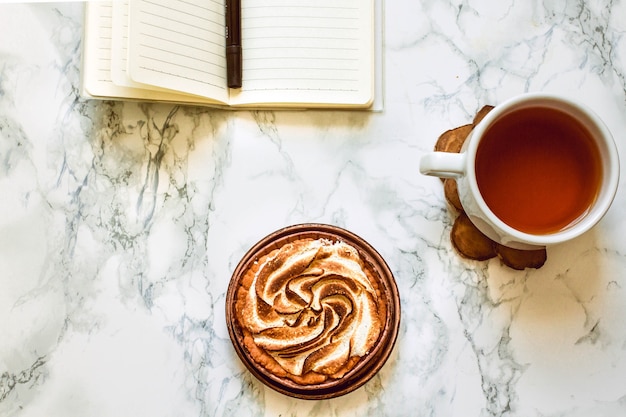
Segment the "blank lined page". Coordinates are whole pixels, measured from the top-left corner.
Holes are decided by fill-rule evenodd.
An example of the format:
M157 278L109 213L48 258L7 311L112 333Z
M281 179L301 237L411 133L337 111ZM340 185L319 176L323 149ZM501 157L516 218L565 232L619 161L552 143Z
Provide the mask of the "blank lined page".
M115 2L100 1L86 3L85 36L85 42L82 78L82 93L89 96L98 97L120 97L147 98L151 96L142 91L114 83L112 72L112 46L114 37L113 22Z
M85 55L84 64L87 68L83 71L84 77L83 82L85 87L91 90L101 91L112 85L110 68L111 66L111 43L112 21L112 5L107 2L100 2L87 9L86 18L86 25L95 28L90 31L86 32L87 40L92 47L85 49L84 53Z
M373 44L373 2L369 0L242 0L243 88L236 98L243 101L271 101L280 102L303 101L337 103L366 101L372 98Z
M133 81L226 101L228 93L225 80L225 62L224 7L223 0L132 0L131 4L130 17L130 74Z
M112 22L111 59L111 78L115 84L123 86L134 86L128 74L128 64L127 60L128 54L128 35L129 13L129 0L121 0L119 1L114 1L112 5L113 9Z

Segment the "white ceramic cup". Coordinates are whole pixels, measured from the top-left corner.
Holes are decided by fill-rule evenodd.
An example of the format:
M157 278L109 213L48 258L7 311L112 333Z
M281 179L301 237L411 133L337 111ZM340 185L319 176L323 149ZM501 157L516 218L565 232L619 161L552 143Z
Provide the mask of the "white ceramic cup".
M460 153L433 152L423 155L420 162L420 173L443 178L456 178L460 200L465 212L478 229L491 239L503 245L518 249L535 249L561 243L577 237L587 231L600 221L609 208L615 196L619 180L619 162L617 148L610 132L597 115L585 106L560 96L542 93L528 93L510 99L495 107L475 126L464 143ZM550 108L564 112L576 119L588 130L600 151L601 167L601 182L597 197L584 215L571 225L554 233L542 234L531 234L513 228L496 216L485 201L479 190L475 168L477 151L486 132L494 123L512 112L530 107Z

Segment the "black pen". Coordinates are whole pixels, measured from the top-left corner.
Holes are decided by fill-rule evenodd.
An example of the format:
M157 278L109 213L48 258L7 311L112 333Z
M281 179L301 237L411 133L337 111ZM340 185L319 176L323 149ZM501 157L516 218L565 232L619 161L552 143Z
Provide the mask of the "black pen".
M226 35L226 60L227 84L229 88L241 88L242 84L242 58L241 35L241 0L225 0L225 13Z

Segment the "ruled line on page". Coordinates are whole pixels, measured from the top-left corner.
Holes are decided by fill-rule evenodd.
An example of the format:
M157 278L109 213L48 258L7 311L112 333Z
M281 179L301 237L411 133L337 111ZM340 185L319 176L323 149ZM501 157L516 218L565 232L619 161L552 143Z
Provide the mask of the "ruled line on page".
M249 0L243 10L243 25L244 62L246 89L262 90L279 88L293 90L338 91L356 91L364 81L360 76L364 56L363 33L364 22L360 13L359 0L343 0L295 1L273 0L263 1Z
M137 0L134 6L135 15L131 14L136 26L131 38L134 62L131 66L138 78L173 89L195 94L208 95L211 88L225 90L224 6L222 1L178 0Z

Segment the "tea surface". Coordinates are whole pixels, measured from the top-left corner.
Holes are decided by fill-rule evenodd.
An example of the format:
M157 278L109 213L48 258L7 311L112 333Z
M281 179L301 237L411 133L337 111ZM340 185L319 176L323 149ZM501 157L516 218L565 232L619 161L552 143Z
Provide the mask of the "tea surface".
M503 117L487 130L478 148L476 159L476 177L481 194L494 214L507 224L523 232L535 234L547 234L560 231L584 215L596 199L601 181L602 171L599 149L584 126L570 116L557 110L545 108L530 108L515 111Z

